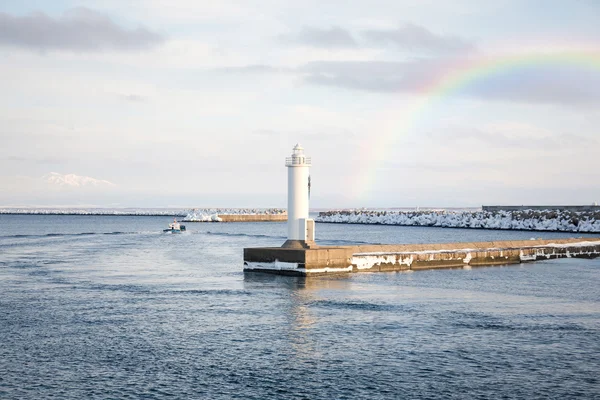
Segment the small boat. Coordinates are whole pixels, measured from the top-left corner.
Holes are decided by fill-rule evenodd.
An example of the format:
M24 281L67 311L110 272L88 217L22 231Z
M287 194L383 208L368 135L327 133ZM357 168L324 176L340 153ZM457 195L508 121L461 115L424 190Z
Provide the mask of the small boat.
M186 231L186 227L185 226L180 224L174 219L173 223L169 224L169 228L168 229L164 229L163 232L168 233L166 232L176 233L180 233Z

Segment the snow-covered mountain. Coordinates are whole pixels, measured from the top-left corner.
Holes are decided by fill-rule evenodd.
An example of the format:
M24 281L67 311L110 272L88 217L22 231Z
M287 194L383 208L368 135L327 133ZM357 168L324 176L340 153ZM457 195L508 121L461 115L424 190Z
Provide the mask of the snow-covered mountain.
M50 184L63 187L103 187L116 186L113 183L105 180L96 179L91 177L75 175L76 174L60 174L55 172L51 172L43 176L42 180Z

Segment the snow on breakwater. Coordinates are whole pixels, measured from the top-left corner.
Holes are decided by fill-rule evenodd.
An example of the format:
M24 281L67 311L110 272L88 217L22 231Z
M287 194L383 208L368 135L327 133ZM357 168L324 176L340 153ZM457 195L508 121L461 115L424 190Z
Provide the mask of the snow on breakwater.
M20 214L43 215L99 215L122 216L167 216L182 217L187 215L188 211L184 209L164 208L79 208L14 208L0 208L0 214Z
M8 207L4 208L0 208L0 214L20 214L43 215L99 215L122 216L160 216L183 217L187 220L191 220L196 217L199 220L211 221L219 215L282 215L286 213L285 209L267 208L197 208L193 209L173 208L71 208L49 208Z
M424 211L343 210L336 210L320 212L316 219L317 222L362 224L373 224L464 228L552 231L577 232L600 232L600 211L580 211L550 210L494 211L452 211L446 210Z
M221 222L223 219L219 216L232 215L285 215L287 210L275 208L203 208L201 209L194 209L188 212L184 218L184 222Z

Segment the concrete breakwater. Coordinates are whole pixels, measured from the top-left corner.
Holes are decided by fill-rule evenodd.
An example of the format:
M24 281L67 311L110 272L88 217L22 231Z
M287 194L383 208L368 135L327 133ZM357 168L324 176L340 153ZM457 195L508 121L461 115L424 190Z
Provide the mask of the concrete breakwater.
M287 212L283 209L267 208L269 209L194 209L187 213L187 214L183 221L186 222L276 222L287 221Z
M269 214L247 215L241 214L236 215L218 215L218 222L283 222L287 221L287 214L275 214L277 215Z
M186 209L150 208L146 209L142 208L137 209L133 208L0 208L0 214L30 215L79 215L110 216L164 216L182 218L182 222L278 222L287 221L287 213L285 209L269 208L216 208Z
M219 219L230 221L235 221L237 216L249 216L239 220L252 221L257 221L262 219L254 216L269 216L261 220L274 221L281 221L287 219L287 213L285 209L275 208L200 208L188 209L166 208L29 208L25 207L21 208L11 208L0 208L0 215L4 214L15 215L81 215L85 216L89 215L100 216L165 216L182 218L188 222L200 222L219 221Z
M514 264L567 257L592 258L600 256L600 238L586 239L575 238L565 239L510 241L467 243L400 245L369 245L332 247L326 246L303 249L267 248L244 248L244 272L264 272L285 275L296 275L300 276L373 272L409 271L443 268L468 268L476 266L488 266Z
M92 215L97 216L156 216L183 217L187 215L189 211L182 209L160 208L0 208L0 215L4 214L13 215L59 215L82 216L88 216Z
M578 205L560 206L562 205L554 206L540 206L542 205L534 206L489 206L483 205L482 208L483 211L526 211L530 210L541 211L550 210L571 211L575 211L579 212L584 211L593 211L600 212L600 206L595 204L593 205Z
M332 223L371 224L385 224L390 225L444 227L490 229L525 230L576 232L589 233L600 232L600 210L577 211L561 210L549 210L481 211L451 211L447 210L425 211L391 211L369 210L333 210L335 211L320 212L315 221Z

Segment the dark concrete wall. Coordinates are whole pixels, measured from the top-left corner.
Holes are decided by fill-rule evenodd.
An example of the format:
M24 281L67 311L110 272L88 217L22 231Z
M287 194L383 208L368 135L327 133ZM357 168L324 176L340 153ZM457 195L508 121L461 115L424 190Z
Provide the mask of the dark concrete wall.
M244 248L244 261L255 263L265 263L264 272L291 274L295 271L270 269L268 262L298 263L296 273L300 275L318 275L336 273L363 272L376 272L483 266L502 265L565 257L573 257L590 258L600 256L600 238L572 238L566 239L532 240L464 243L393 245L371 245L311 248L307 249L263 248Z
M419 245L404 245L358 246L359 251L354 253L350 261L355 272L400 271L409 269L414 270L444 268L502 265L565 257L579 257L588 258L600 256L600 238L590 238L582 239L575 239L561 239L460 243Z
M221 218L222 222L278 222L287 221L287 214L262 214L245 215L241 214L237 215L233 214L227 215L219 215L219 218Z
M515 211L536 210L540 211L547 210L554 210L577 211L600 211L600 206L596 205L563 206L559 205L537 206L485 206L485 205L481 207L483 211L497 212L498 211Z

